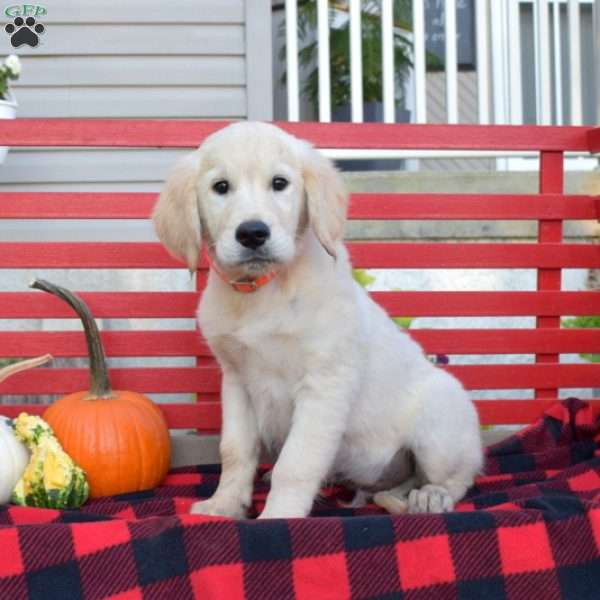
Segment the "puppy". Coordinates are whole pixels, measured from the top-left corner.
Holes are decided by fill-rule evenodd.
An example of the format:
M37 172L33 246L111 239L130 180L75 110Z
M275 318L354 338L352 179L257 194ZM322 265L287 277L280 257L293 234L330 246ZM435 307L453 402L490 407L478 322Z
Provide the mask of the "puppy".
M375 501L392 512L447 512L461 499L482 467L482 450L477 413L462 385L448 373L434 366L408 334L402 332L353 279L348 255L342 241L348 198L341 179L330 162L313 147L270 124L238 122L208 137L199 149L181 161L166 182L152 216L159 237L169 251L196 270L203 239L211 267L198 312L201 330L222 368L222 474L216 492L210 499L195 503L191 512L242 518L249 507L261 443L276 456L270 492L260 518L286 518L307 516L324 481L343 481L353 485L363 499L375 494Z

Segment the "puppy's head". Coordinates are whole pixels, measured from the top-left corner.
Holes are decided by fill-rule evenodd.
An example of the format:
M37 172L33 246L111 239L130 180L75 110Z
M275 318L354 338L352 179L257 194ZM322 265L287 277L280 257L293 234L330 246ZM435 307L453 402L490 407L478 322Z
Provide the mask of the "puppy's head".
M347 194L339 176L331 163L309 144L290 135L270 124L241 122L229 126L208 137L198 150L182 159L168 178L153 213L153 218L159 238L173 255L185 261L191 270L195 270L203 236L219 266L233 274L255 277L270 270L275 265L286 265L293 261L298 252L298 245L308 225L312 228L317 238L328 253L335 257L337 244L342 237L347 207Z

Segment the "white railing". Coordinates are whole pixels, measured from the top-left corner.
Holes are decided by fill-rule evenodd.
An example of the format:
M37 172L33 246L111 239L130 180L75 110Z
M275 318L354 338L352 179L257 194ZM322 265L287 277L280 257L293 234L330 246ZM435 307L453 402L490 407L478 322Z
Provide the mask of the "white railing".
M457 51L456 4L456 0L445 0L445 53L446 75L446 99L447 119L448 123L458 123L458 72Z
M323 122L329 122L331 119L330 77L329 27L328 4L328 0L317 0L318 38L319 42L318 47L318 61L320 82L319 105L319 119Z
M469 115L468 120L481 123L522 124L524 119L524 100L521 32L523 16L522 8L528 6L533 9L534 27L535 88L526 92L535 102L536 121L540 124L581 124L583 120L581 6L593 4L593 0L412 0L412 30L404 33L412 39L412 66L408 88L411 92L412 122L427 123L428 78L426 68L426 6L444 9L446 114L445 122L456 123L461 121L461 107L459 103L459 70L457 46L457 11L473 5L474 10L477 87L477 115ZM331 91L329 10L337 4L340 13L350 21L350 91L351 121L363 121L361 0L333 3L323 0L316 0L319 80L318 99L318 118L322 121L331 121ZM379 0L382 38L382 86L383 120L389 123L395 121L394 33L393 0ZM297 0L286 0L286 62L289 120L299 120L301 107L298 63ZM568 73L561 67L564 52L568 57ZM568 94L570 110L566 112L562 94ZM563 44L563 34L569 42Z
M288 121L299 121L299 85L298 62L297 12L297 5L296 0L286 0L285 5L286 45L287 85L287 99ZM328 47L329 43L328 38L325 44L320 34L319 38L322 43Z
M393 32L394 28L393 19L393 0L382 0L381 13L382 41L382 62L383 84L383 120L387 123L393 123L395 119L395 90L394 67L394 53Z
M475 30L476 38L476 57L489 57L489 21L488 0L475 0L475 16L477 25ZM479 120L480 124L490 124L490 100L489 77L488 60L477 61L477 72L478 82L477 93Z
M571 115L571 122L574 124L582 124L582 101L581 78L580 23L580 9L578 0L569 0L568 4L569 44L569 61L571 77L570 95Z
M415 123L427 123L426 83L426 64L425 41L425 27L424 0L413 0L412 12L413 28L413 64L415 99Z

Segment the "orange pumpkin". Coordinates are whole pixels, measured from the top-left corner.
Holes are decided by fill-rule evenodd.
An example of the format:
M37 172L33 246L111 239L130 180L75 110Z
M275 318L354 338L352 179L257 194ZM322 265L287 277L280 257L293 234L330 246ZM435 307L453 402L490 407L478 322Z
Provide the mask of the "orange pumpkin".
M75 311L82 321L87 343L90 366L90 389L69 394L52 404L42 416L51 426L64 449L86 472L90 486L91 498L150 489L160 484L166 475L170 461L170 436L163 414L157 406L146 396L132 391L113 391L110 384L104 351L97 326L86 304L72 292L43 280L35 280L30 287L48 292L66 301Z

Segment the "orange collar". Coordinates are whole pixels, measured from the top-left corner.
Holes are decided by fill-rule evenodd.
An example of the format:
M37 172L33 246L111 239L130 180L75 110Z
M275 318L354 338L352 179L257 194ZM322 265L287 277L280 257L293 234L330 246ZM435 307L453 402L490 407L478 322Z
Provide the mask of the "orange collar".
M271 271L255 279L245 280L231 280L224 271L223 272L212 257L209 252L205 252L209 266L223 281L232 287L235 291L243 293L251 293L256 291L274 278L278 274L278 270Z

